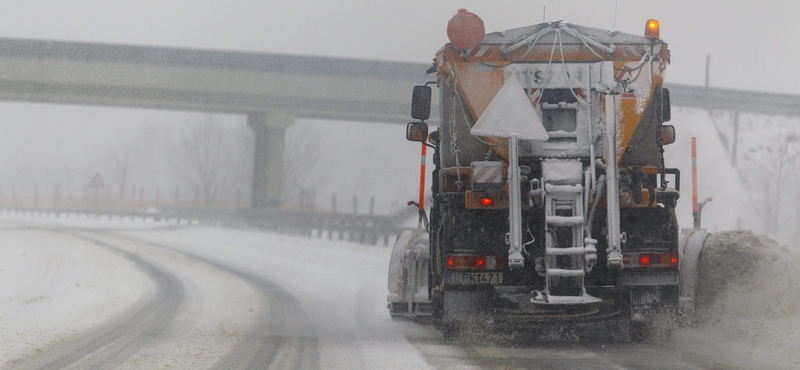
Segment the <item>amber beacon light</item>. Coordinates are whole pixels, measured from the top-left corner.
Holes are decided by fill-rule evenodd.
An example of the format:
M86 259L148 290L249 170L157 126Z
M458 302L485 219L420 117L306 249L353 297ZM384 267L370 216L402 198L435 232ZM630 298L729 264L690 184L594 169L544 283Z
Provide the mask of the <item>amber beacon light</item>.
M654 19L649 19L646 24L645 33L644 37L648 39L658 39L660 36L660 25L658 20Z

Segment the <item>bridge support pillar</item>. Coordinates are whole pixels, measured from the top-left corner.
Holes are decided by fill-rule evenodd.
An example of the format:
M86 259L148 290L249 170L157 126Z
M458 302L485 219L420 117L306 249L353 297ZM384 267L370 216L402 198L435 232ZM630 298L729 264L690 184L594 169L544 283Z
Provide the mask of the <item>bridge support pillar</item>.
M262 209L280 205L283 178L282 174L285 133L286 129L294 124L295 114L283 112L258 112L247 115L247 125L254 130L255 136L253 179L250 204L253 209Z

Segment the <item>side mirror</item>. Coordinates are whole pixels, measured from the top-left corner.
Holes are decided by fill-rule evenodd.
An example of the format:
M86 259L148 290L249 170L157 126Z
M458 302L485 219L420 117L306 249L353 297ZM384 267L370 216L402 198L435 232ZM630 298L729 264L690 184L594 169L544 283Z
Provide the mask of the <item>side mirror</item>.
M662 95L661 110L662 122L666 122L670 121L671 117L671 110L670 97L669 90L665 88L662 88L662 92L661 97Z
M420 142L424 142L427 140L428 132L428 125L423 122L411 122L407 124L406 135L407 140L411 141Z
M661 131L661 137L663 145L673 144L676 140L676 134L675 127L671 125L663 125Z
M414 119L425 120L430 117L431 99L431 88L427 86L414 86L412 100L412 110L411 115Z

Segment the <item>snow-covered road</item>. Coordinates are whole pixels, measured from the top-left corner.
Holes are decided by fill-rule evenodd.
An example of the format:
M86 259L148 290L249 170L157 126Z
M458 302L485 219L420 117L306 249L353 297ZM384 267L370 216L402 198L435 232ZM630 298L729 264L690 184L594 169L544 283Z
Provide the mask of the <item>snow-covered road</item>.
M388 267L388 249L294 238L248 231L192 227L185 228L129 221L4 218L0 232L0 274L3 295L0 304L0 331L3 347L0 358L3 369L109 368L132 369L174 368L187 369L219 368L224 369L276 368L307 369L431 369L390 319L385 308L386 287L382 277ZM86 291L73 294L69 289Z
M737 340L736 336L722 337L711 331L678 332L670 344L659 347L624 343L586 344L563 340L556 344L530 343L507 345L445 342L436 329L390 320L385 304L389 248L290 237L248 230L237 230L136 221L41 218L2 216L0 226L0 369L163 369L524 369L528 368L679 369L792 368L800 365L787 351L768 351ZM785 336L772 334L771 340L797 344L800 340L788 331Z

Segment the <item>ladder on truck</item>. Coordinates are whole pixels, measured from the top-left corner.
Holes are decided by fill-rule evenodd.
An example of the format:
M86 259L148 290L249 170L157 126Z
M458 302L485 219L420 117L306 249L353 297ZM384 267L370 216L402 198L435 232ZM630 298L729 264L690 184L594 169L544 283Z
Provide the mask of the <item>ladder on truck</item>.
M531 302L543 304L583 304L600 302L601 300L586 293L584 285L586 258L586 254L596 254L595 245L585 245L583 229L585 220L584 213L584 192L587 191L582 184L583 166L579 161L559 160L546 160L543 164L543 178L545 209L546 245L544 261L544 273L546 281L546 290L537 293Z

